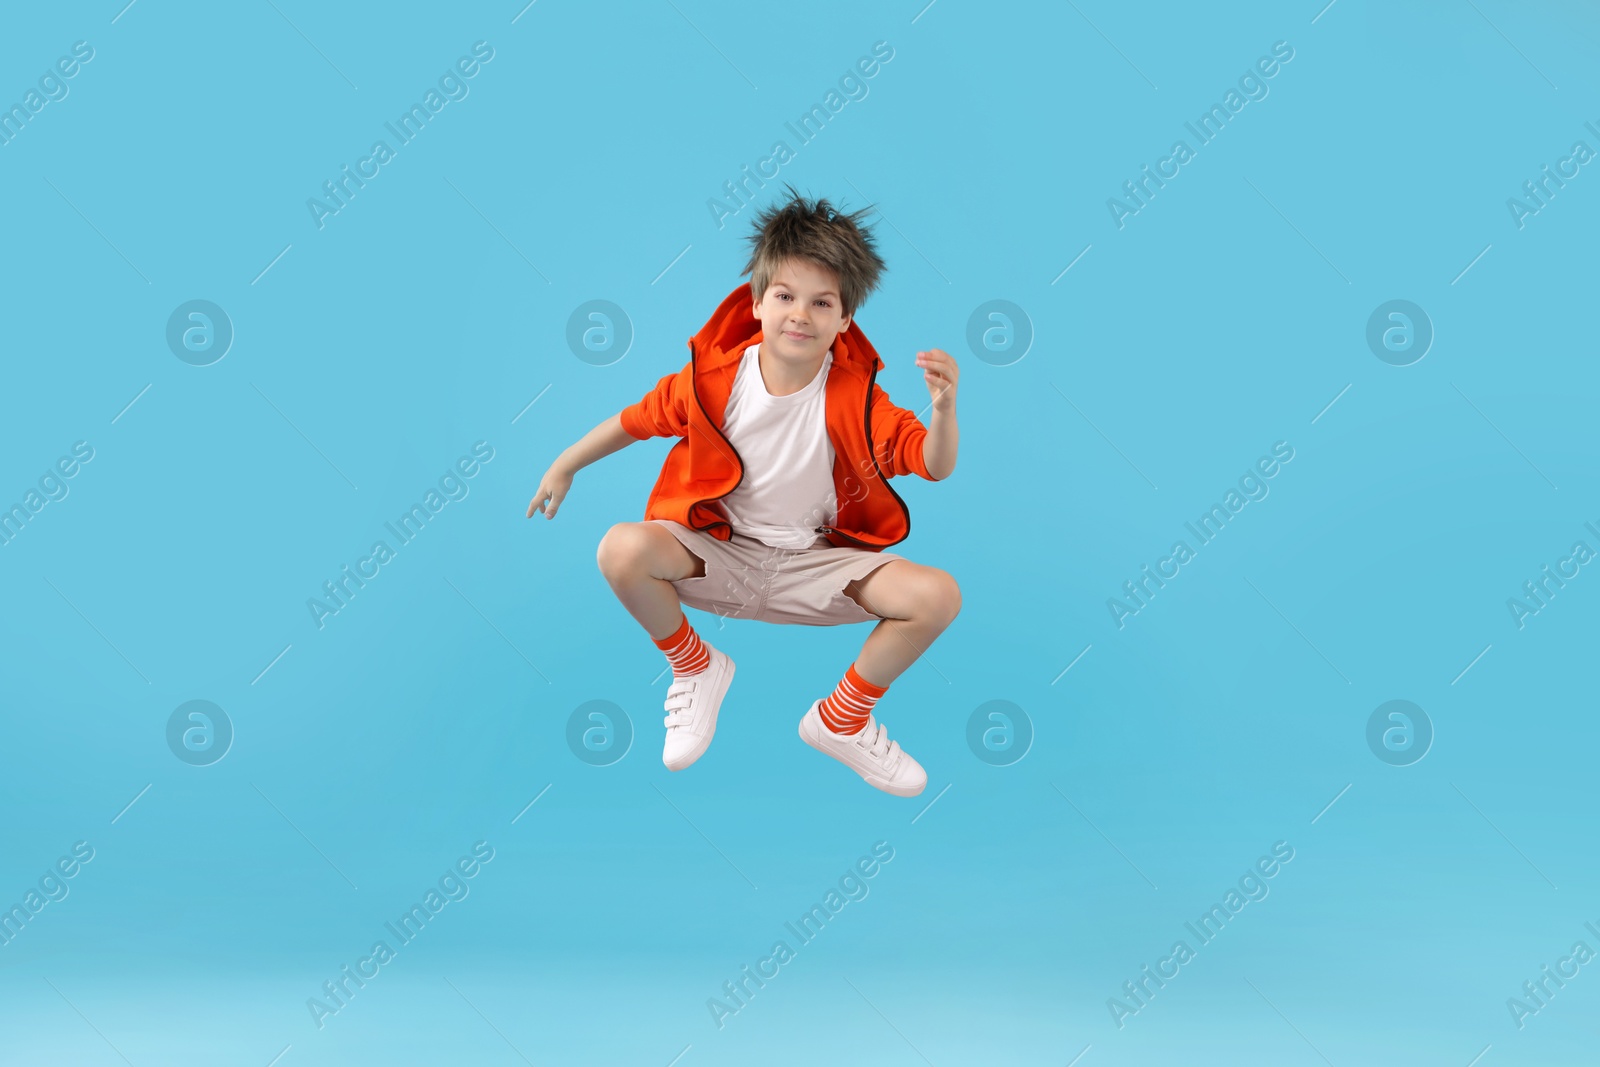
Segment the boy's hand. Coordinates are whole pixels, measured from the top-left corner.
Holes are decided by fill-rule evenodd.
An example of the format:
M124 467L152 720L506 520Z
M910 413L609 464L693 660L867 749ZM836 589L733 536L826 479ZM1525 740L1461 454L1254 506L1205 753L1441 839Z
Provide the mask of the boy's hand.
M955 361L948 353L938 348L917 353L915 364L923 369L925 380L930 392L935 410L941 412L954 411L959 371Z
M542 511L548 520L554 518L557 510L570 488L573 480L573 475L558 464L551 466L542 478L535 495L528 508L527 517L531 518L536 511Z

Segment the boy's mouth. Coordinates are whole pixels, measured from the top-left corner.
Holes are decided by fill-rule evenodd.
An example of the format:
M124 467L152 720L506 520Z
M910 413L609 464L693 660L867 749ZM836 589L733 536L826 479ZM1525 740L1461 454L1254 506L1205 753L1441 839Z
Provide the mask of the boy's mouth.
M799 340L808 339L810 335L788 331L783 331L784 335L790 339L795 340Z

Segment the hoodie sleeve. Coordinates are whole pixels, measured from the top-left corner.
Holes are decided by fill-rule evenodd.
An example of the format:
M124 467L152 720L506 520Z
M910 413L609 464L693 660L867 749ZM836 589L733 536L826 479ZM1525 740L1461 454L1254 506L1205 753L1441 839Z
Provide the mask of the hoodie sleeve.
M622 409L619 415L622 428L632 436L641 440L659 436L686 437L688 426L688 405L693 402L692 363L677 372L662 377L653 389L639 401Z
M884 390L874 383L870 407L871 433L878 464L888 478L914 474L930 481L934 480L924 463L923 446L928 430L913 412L894 405Z

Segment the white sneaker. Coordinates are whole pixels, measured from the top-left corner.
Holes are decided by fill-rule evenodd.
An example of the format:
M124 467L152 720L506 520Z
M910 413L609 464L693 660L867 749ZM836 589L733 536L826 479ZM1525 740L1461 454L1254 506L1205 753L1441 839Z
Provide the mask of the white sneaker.
M927 775L919 763L887 737L884 727L870 715L865 727L855 735L842 735L830 730L821 719L818 700L814 702L799 724L799 734L808 745L840 761L858 773L869 785L896 796L909 797L919 795L926 786Z
M705 671L674 679L667 692L664 708L668 713L663 721L667 728L663 756L664 765L671 771L683 770L697 760L712 742L719 707L735 672L735 666L731 658L707 644L710 661Z

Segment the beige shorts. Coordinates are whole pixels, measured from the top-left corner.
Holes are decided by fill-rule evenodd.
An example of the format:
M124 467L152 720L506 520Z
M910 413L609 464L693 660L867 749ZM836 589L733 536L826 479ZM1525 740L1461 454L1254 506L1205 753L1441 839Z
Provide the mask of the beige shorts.
M693 554L705 562L705 575L672 582L682 603L719 616L779 623L824 626L880 620L843 592L848 582L863 578L888 561L905 558L891 552L832 546L824 537L805 549L781 549L735 532L728 542L670 520L647 520L664 526Z

